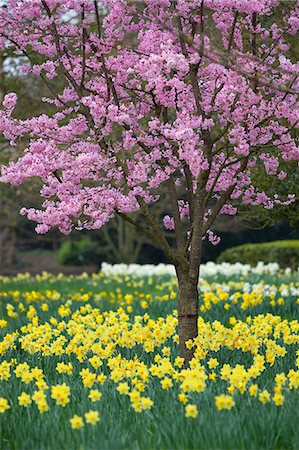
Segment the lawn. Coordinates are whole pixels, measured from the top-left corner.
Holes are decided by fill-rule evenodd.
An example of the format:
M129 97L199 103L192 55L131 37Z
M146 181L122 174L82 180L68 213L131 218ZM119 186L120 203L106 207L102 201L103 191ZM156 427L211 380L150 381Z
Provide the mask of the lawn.
M194 346L195 356L188 369L184 369L177 352L177 287L175 278L168 273L143 276L114 273L74 276L52 275L45 273L39 276L19 275L13 278L0 277L0 449L7 449L185 449L299 449L299 321L299 290L298 273L274 270L271 274L266 268L260 271L206 273L200 283L199 337L188 345Z

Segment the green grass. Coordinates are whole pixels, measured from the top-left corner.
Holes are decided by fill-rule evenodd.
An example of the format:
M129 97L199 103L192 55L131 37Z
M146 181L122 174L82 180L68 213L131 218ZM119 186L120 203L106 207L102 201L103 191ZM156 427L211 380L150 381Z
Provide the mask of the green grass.
M66 355L45 357L40 354L29 355L17 342L16 347L2 356L0 362L14 358L19 362L27 361L31 367L37 366L43 369L49 386L65 381L71 388L71 402L64 408L56 405L48 394L50 411L41 415L34 404L27 409L18 406L17 396L23 391L33 393L33 386L24 384L12 374L8 381L0 381L0 396L9 399L11 409L0 415L0 449L26 449L30 450L55 449L127 449L131 450L162 449L282 449L299 449L299 391L286 392L284 405L278 407L272 402L264 405L247 393L234 395L236 405L232 410L218 411L215 406L215 395L226 393L225 381L209 382L203 393L190 393L189 403L197 404L199 413L196 419L184 417L184 406L177 401L178 385L167 391L162 389L156 377L151 376L144 395L152 398L154 405L150 410L137 414L131 407L129 398L118 393L114 382L108 378L105 384L99 387L103 398L97 403L91 404L88 398L89 390L82 387L79 371L84 367L91 367L88 362L81 363L73 356ZM4 281L0 287L2 298L0 305L0 319L8 319L8 326L0 330L0 340L8 333L17 330L29 321L25 314L18 312L18 318L7 318L6 304L14 304L17 312L19 301L14 300L9 292L19 291L21 298L23 293L34 290L45 294L47 289L62 294L59 300L37 301L33 303L37 311L40 323L48 321L51 316L66 321L70 318L60 318L57 313L58 306L64 303L76 293L89 293L88 303L102 311L118 309L123 300L109 297L111 293L124 297L127 293L134 296L132 317L149 313L152 318L165 317L176 309L176 299L161 302L156 298L177 290L174 281L168 277L139 279L134 280L123 277L86 278L66 277L62 279L47 279L39 281L32 279ZM217 320L228 325L231 315L241 320L269 312L289 320L298 319L299 306L296 302L296 296L289 295L283 306L270 306L267 300L259 305L243 310L236 304L229 311L223 310L223 304L219 303L203 314L205 321ZM267 369L258 379L258 385L273 391L273 381L275 374L295 367L295 360L298 343L287 347L288 353L284 358L278 358L272 368L267 363ZM236 349L223 348L218 352L210 352L208 357L217 357L221 365L228 362L232 366L243 363L247 368L252 362L251 355ZM101 422L94 426L88 425L79 430L72 430L68 420L74 413L82 415L90 409L97 409L101 415ZM140 344L130 349L117 348L115 352L129 359L137 356L149 366L153 361L154 354L145 352ZM288 276L282 275L276 276L263 276L265 283L277 286L283 283L290 284L296 282L295 275ZM59 375L54 368L59 361L72 361L74 368L73 376ZM152 294L148 309L142 309L140 294ZM164 343L171 348L171 361L177 356L177 348L171 338ZM71 307L73 313L84 303L73 301ZM108 363L104 361L101 371L109 375ZM246 281L254 283L259 281L258 276L250 276ZM220 277L209 282L228 283L226 279ZM46 302L49 306L49 311L43 312L40 305ZM104 291L108 295L99 300L97 295ZM162 353L158 347L154 353ZM234 281L240 281L239 277L234 277ZM21 299L28 311L28 305Z

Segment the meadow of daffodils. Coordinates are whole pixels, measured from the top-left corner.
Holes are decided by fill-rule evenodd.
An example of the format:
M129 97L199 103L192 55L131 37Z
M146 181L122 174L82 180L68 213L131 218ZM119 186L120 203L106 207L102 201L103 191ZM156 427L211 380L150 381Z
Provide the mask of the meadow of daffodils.
M299 445L299 273L280 269L277 264L251 266L222 264L208 264L202 268L200 284L200 301L199 334L196 340L187 344L195 350L195 356L187 370L177 352L177 286L172 266L112 266L104 264L100 273L93 275L69 276L44 274L32 277L28 274L21 274L14 278L0 277L0 449L7 449L174 449L296 449Z

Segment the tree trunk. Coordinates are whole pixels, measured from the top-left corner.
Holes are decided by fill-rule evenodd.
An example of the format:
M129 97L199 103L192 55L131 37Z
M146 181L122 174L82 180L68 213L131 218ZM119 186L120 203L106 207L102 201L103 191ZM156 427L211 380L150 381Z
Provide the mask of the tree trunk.
M197 287L198 282L190 282L187 272L183 274L178 274L179 295L178 302L178 317L179 339L179 354L185 361L185 366L187 366L189 362L193 357L194 349L188 349L185 343L190 339L197 337L198 331L198 285Z

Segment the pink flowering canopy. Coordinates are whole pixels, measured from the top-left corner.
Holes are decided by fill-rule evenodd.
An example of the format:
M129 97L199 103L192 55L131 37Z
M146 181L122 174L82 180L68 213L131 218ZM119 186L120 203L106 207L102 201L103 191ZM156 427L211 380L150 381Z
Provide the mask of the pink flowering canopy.
M20 213L37 222L36 232L44 233L56 226L65 235L73 229L99 229L117 214L141 229L159 243L169 256L175 258L163 234L163 227L175 231L178 250L198 251L198 241L206 237L215 244L220 240L210 229L218 214L236 214L240 205L261 205L269 209L278 204L288 204L294 200L292 193L286 198L272 197L254 184L253 177L257 164L264 166L265 176L283 180L289 175L282 168L290 161L299 161L299 153L296 136L299 120L298 100L299 82L299 64L287 58L290 45L299 28L299 2L286 3L275 0L148 0L141 2L122 0L7 0L0 10L0 47L12 50L22 59L22 73L40 76L49 88L49 97L41 100L56 110L51 116L44 114L21 121L13 115L18 96L14 92L5 96L0 114L0 131L13 146L25 138L29 144L20 159L2 168L1 181L17 185L31 177L39 177L42 181L41 195L44 199L40 210L23 208ZM152 212L149 204L158 202L161 195L168 195L171 213L165 215L162 225ZM135 222L129 215L140 209L148 223L146 227ZM62 85L60 93L54 88Z

